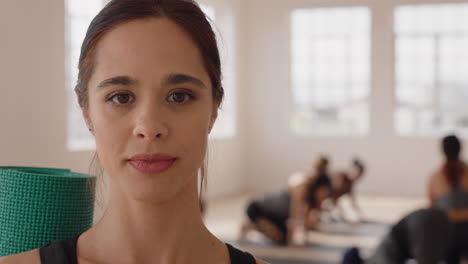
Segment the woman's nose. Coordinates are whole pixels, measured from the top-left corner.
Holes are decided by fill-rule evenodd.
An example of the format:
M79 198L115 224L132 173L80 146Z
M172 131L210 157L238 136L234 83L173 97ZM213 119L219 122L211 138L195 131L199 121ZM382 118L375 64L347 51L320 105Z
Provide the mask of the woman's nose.
M169 132L168 126L166 122L165 114L163 110L157 107L151 106L141 107L138 111L137 115L135 119L135 124L133 134L139 138L148 140L163 139L167 137Z

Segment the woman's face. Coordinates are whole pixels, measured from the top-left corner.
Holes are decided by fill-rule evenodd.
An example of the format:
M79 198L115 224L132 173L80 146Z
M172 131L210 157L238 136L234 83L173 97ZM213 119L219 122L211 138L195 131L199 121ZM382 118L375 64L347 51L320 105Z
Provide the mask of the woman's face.
M136 20L118 26L105 34L96 47L94 71L89 82L89 108L83 113L95 136L97 151L102 165L111 178L113 187L126 195L139 200L164 201L173 197L186 187L196 185L197 172L203 162L206 150L208 132L216 120L218 104L213 101L210 78L203 65L200 52L188 34L167 18Z

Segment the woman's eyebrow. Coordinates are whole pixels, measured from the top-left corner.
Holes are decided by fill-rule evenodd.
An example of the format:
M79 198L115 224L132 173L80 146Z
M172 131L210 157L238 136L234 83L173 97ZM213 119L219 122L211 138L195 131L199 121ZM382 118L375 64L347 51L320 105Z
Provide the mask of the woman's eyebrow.
M178 73L173 73L166 76L163 81L163 85L174 85L186 83L191 83L201 88L206 88L206 85L199 79L195 77L186 74Z
M97 87L98 91L99 90L108 86L116 85L120 85L127 86L133 85L137 83L137 80L134 79L128 76L117 76L101 81Z

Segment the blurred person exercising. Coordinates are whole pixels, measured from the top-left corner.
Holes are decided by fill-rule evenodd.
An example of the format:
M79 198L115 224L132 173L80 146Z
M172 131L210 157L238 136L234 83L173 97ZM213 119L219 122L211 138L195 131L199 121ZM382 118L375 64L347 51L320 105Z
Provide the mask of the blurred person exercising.
M442 139L442 148L445 160L443 165L432 174L428 186L428 194L431 207L439 208L447 212L449 218L452 223L452 237L449 244L446 261L448 264L455 263L459 263L462 257L468 258L468 168L465 162L460 159L460 155L462 148L460 140L454 135L448 135Z
M329 162L326 157L320 156L308 170L294 173L288 178L287 187L275 192L269 193L250 202L246 212L249 219L242 224L240 235L240 240L244 239L249 231L256 230L263 234L275 243L293 245L293 239L295 231L302 225L306 230L311 229L316 227L320 213L322 203L326 198L331 196L333 191L328 172L328 166Z
M468 169L465 163L460 159L461 143L455 135L450 135L443 138L442 143L442 148L444 156L444 164L432 174L428 186L428 196L431 208L421 209L407 215L391 228L374 253L365 263L370 264L405 263L410 259L414 259L417 263L432 264L437 264L445 260L445 264L459 264L462 258L467 258L468 248ZM359 264L364 263L355 247L346 252L342 264Z

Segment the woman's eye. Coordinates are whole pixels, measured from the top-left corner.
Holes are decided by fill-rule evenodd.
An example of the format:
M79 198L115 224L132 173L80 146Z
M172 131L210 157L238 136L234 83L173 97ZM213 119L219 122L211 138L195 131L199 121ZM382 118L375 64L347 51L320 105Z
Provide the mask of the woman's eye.
M178 104L185 103L190 100L194 98L193 97L192 95L185 92L175 92L170 95L169 96L168 100L171 102L178 103Z
M112 102L113 103L119 105L123 105L128 104L133 101L133 97L129 94L116 94L109 98Z

